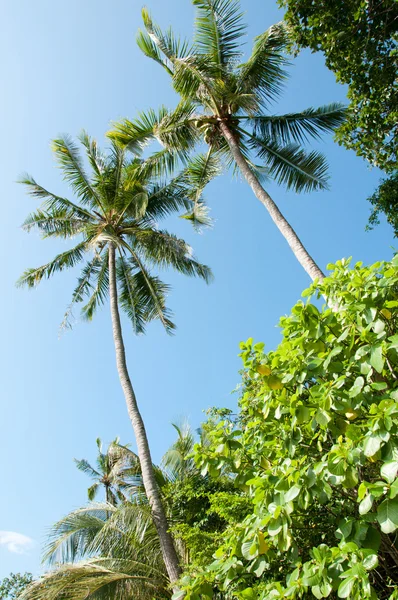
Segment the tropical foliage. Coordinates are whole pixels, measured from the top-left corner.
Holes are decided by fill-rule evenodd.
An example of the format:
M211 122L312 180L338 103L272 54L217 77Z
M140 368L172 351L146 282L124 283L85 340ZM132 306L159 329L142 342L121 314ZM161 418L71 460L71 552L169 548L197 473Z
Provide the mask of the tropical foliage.
M390 262L365 267L359 262L351 270L347 260L329 266L331 275L305 292L306 302L298 302L289 316L281 319L283 339L275 351L264 353L264 344L250 340L240 345L244 369L239 415L234 417L226 410L214 411L219 415L218 424L209 431L208 443L196 447L196 462L203 472L217 478L226 468L235 474L235 485L249 494L253 504L249 515L239 523L232 523L215 555L215 561L183 582L187 599L211 598L216 589L230 597L248 599L349 598L353 600L397 598L398 552L395 543L398 526L398 256ZM318 308L322 296L336 298L338 309Z
M0 600L16 600L27 586L33 581L33 575L28 572L23 573L12 573L7 577L1 580L0 581Z
M397 169L397 150L396 127L398 116L397 72L398 66L397 43L398 39L397 30L398 6L394 0L385 0L378 2L363 0L318 0L314 3L310 0L278 0L281 7L286 8L285 20L289 27L289 33L296 49L309 48L314 52L321 51L325 57L327 67L334 72L338 81L348 85L348 97L350 101L350 110L346 121L337 131L337 139L347 147L352 148L371 163L387 171Z
M169 28L165 33L154 23L146 8L142 12L145 29L138 34L138 45L144 53L162 66L171 77L173 86L182 99L173 112L162 108L157 112L152 110L142 114L135 120L126 119L116 124L110 137L136 152L152 139L159 141L170 155L186 161L191 151L201 142L208 144L208 153L194 157L190 170L199 193L213 176L220 172L222 163L238 167L260 201L264 204L300 262L313 279L323 277L323 273L308 254L298 237L260 183L260 179L266 181L270 178L296 192L325 189L327 185L327 165L324 156L316 150L306 150L305 145L311 138L318 139L323 133L332 131L344 121L345 111L341 105L334 104L283 115L273 115L269 108L278 99L287 78L286 69L288 62L285 52L288 42L286 29L282 22L272 27L256 39L249 59L242 64L242 40L245 30L239 2L235 0L193 0L197 12L194 43L177 38Z
M131 489L135 490L136 484L134 478L134 474L128 473L123 463L120 462L118 447L119 438L117 438L109 445L106 453L103 453L101 441L99 437L96 441L98 452L96 462L96 468L92 467L89 462L85 459L78 460L74 459L78 469L89 476L94 482L87 490L89 500L93 501L101 489L104 488L106 502L116 505L118 501L124 501L129 493L131 493ZM134 454L136 470L139 463L138 456ZM131 481L131 474L133 478Z
M169 582L162 558L159 540L140 476L140 465L137 455L129 449L114 442L108 449L117 472L134 477L136 491L116 505L108 502L92 503L67 515L53 526L44 555L44 561L55 569L50 571L26 590L24 596L25 600L55 600L62 591L72 598L124 598L128 597L149 598L166 598L170 596ZM227 477L215 483L206 476L202 476L190 456L194 445L194 435L187 424L175 425L178 435L177 440L166 453L162 462L163 468L155 467L162 499L181 560L186 565L205 565L211 558L221 533L227 527L227 515L242 513L244 498Z
M64 178L76 197L77 203L48 191L27 174L21 181L33 197L42 201L40 208L28 216L23 225L26 231L38 230L44 238L78 239L78 243L72 248L61 253L45 265L27 270L20 278L18 285L32 287L59 272L85 262L62 324L70 325L73 306L86 300L81 312L84 318L91 320L97 309L104 303L109 291L109 247L114 247L117 253L116 272L121 307L132 324L135 333L143 333L148 322L158 318L169 333L175 328L164 300L170 288L150 271L154 266L160 269L171 267L186 275L196 275L208 281L211 277L210 269L196 261L188 244L167 231L158 228L158 221L166 216L191 206L186 186L179 177L171 181L159 181L157 161L146 163L133 157L129 158L124 150L113 143L107 156L100 151L96 143L84 132L79 138L91 169L91 176L87 174L78 145L68 136L54 140L52 148Z
M87 176L79 149L68 136L54 141L53 149L64 176L77 198L78 203L50 193L28 175L22 180L32 195L44 200L41 207L27 218L24 224L25 230L38 229L44 237L79 238L78 243L71 249L63 252L41 267L28 269L19 280L19 285L35 286L43 279L85 261L71 304L64 318L64 324L68 323L73 304L88 299L81 312L90 320L99 306L109 297L117 369L127 408L136 439L143 483L158 533L166 569L173 585L180 576L180 568L158 489L145 427L128 371L120 315L120 306L131 322L135 333L143 333L148 322L159 318L166 331L171 332L175 327L165 303L169 288L149 269L154 266L159 269L170 267L185 275L198 276L208 282L211 277L210 269L195 260L191 249L185 241L158 227L157 220L190 203L186 185L180 178L167 182L158 183L159 169L162 164L155 156L146 162L133 158L127 158L125 150L113 142L108 156L100 152L95 141L83 133L80 138L91 169L91 177Z
M377 189L368 199L372 206L372 212L369 218L367 229L372 229L380 223L380 217L382 214L386 218L388 223L392 226L395 237L398 237L398 172L397 172L389 178L383 180Z

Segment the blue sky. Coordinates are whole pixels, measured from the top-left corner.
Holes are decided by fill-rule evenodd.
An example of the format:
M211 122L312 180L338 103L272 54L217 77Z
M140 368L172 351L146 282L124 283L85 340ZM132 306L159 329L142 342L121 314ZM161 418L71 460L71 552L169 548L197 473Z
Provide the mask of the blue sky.
M94 459L98 435L107 443L119 435L123 443L134 442L116 372L109 314L106 306L91 324L77 323L74 330L58 338L58 327L71 295L75 273L62 274L33 291L16 290L14 282L26 267L40 265L65 246L41 241L35 233L29 236L18 227L35 204L15 182L23 170L32 173L39 182L56 192L67 194L49 150L49 140L61 133L77 134L83 127L101 143L111 121L163 103L172 108L176 101L165 72L141 54L134 41L140 22L140 4L134 1L74 0L64 3L47 0L4 0L0 24L3 92L1 97L3 190L0 244L3 267L1 303L2 335L1 355L2 375L0 452L2 459L2 492L0 496L0 578L12 571L40 571L40 551L50 525L70 510L85 504L88 481L74 466L72 457ZM239 381L238 343L251 335L271 348L278 343L277 319L288 311L309 282L271 220L245 184L227 174L212 183L206 194L216 226L198 237L184 220L170 221L168 227L191 242L199 259L212 266L216 279L210 286L169 273L164 277L174 288L169 300L178 326L177 336L169 338L156 323L150 326L146 337L134 338L128 324L124 323L128 363L146 425L154 458L157 462L174 438L170 423L186 416L196 428L204 417L203 410L213 405L235 407L237 397L230 393ZM330 191L297 196L271 183L267 188L321 267L346 255L368 263L391 257L394 244L390 228L384 223L371 234L364 231L370 208L365 199L376 186L381 174L329 139L320 145L330 161ZM303 53L294 63L285 93L273 110L281 113L345 99L345 92L324 65L322 56ZM158 23L191 35L194 12L189 0L149 0L148 5ZM242 0L247 16L249 41L282 17L274 0Z

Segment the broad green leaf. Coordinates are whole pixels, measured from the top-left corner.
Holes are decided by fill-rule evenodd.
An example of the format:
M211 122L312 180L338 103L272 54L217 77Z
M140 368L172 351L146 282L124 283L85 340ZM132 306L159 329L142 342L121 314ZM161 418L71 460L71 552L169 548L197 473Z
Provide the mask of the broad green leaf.
M378 346L372 346L371 349L370 359L370 363L378 373L382 373L384 365L384 359L382 353L382 348L379 344Z
M324 426L325 426L330 422L331 418L328 413L324 410L320 408L318 408L315 418L319 425Z
M391 499L395 498L398 494L398 479L396 479L392 484L390 488L389 496Z
M338 597L341 598L348 598L350 595L354 586L356 579L355 577L351 576L352 577L348 577L339 585L338 592Z
M298 496L301 490L301 487L298 485L293 485L285 494L285 501L288 502L289 502L294 499Z
M362 390L365 382L363 377L360 376L356 378L356 379L353 386L352 387L349 392L349 397L354 397L358 395Z
M368 494L361 502L358 508L360 516L361 515L367 514L371 509L372 507L374 498L373 498L372 494Z
M268 532L270 536L276 536L281 531L282 527L282 520L279 518L275 519L271 519L270 523L268 526Z
M383 532L387 534L394 532L398 527L398 500L385 499L379 506L377 510L377 519Z
M364 453L367 457L371 457L375 455L378 451L380 448L382 442L382 438L376 434L372 434L365 438L363 449Z
M393 460L384 463L381 468L380 471L381 476L389 483L393 483L396 477L398 469L398 462Z
M367 556L363 561L363 565L366 570L371 570L378 566L378 558L377 554L373 553Z

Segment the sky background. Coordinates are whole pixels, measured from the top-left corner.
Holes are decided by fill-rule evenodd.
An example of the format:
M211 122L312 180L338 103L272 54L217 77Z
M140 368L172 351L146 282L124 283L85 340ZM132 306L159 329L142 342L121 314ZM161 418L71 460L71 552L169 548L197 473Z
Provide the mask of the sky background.
M106 305L91 324L77 322L74 330L59 337L59 325L70 299L76 273L62 273L33 291L15 289L15 281L25 268L39 265L67 247L63 242L42 242L37 235L21 232L20 223L38 205L14 181L26 170L42 184L59 195L68 193L50 154L49 141L61 133L78 134L83 127L102 144L110 122L162 103L171 108L177 102L165 72L141 53L134 41L140 22L141 1L70 0L66 4L49 0L5 0L1 3L0 44L2 86L0 119L1 123L2 211L0 240L3 272L1 297L1 374L0 451L2 458L0 492L0 579L12 571L40 572L40 552L50 526L63 515L85 503L89 480L74 467L73 457L95 460L97 436L107 443L119 435L122 442L135 445L116 371L110 319ZM278 319L291 308L309 281L267 214L246 185L226 174L211 184L205 194L216 226L199 237L186 222L175 218L167 227L190 241L198 258L213 268L215 280L210 286L168 272L163 278L174 287L169 301L179 329L174 337L167 336L156 323L149 327L146 337L134 337L127 322L124 329L129 369L148 432L154 459L157 463L174 438L171 422L187 417L194 428L204 419L203 410L211 406L236 406L237 396L231 393L239 381L238 342L251 336L273 349L279 340ZM330 164L330 191L298 196L272 184L266 187L321 267L344 256L369 263L390 258L394 244L391 231L385 223L369 234L364 231L371 207L365 200L377 185L381 174L328 138L320 145ZM345 88L335 83L334 75L326 69L322 56L305 52L294 62L284 95L271 111L283 113L345 99ZM191 36L194 11L189 0L148 0L148 5L159 24ZM248 24L248 42L282 17L274 0L242 0Z

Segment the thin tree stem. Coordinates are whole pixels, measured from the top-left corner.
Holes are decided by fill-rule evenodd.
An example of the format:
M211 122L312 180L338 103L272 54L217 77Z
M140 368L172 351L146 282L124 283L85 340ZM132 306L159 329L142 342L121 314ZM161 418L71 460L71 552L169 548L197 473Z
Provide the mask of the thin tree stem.
M138 407L135 394L132 386L127 367L118 303L116 276L115 248L113 244L109 244L109 288L112 325L115 348L117 369L125 398L128 412L133 428L137 445L138 455L140 463L144 489L150 505L153 519L160 541L162 555L169 578L174 591L178 589L176 583L181 574L178 558L168 526L167 520L161 500L154 472L149 445L143 420Z
M244 177L258 199L266 208L275 224L286 240L297 259L312 280L318 279L320 281L324 280L325 275L310 255L293 229L270 196L264 189L255 175L250 168L245 158L240 149L238 140L225 122L220 119L219 124L221 132L229 147L235 161Z

